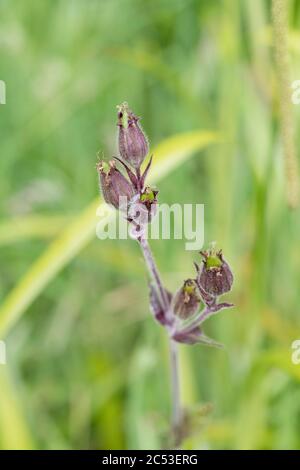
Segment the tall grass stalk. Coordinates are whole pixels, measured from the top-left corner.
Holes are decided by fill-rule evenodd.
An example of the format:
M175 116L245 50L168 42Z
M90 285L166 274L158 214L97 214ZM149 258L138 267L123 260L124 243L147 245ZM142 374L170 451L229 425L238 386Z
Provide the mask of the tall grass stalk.
M298 164L296 152L294 136L295 132L291 98L291 86L288 47L288 2L285 0L272 0L273 36L273 40L277 73L280 117L280 127L283 144L285 160L286 184L287 204L292 208L297 208L299 205L299 198L300 194L299 187Z

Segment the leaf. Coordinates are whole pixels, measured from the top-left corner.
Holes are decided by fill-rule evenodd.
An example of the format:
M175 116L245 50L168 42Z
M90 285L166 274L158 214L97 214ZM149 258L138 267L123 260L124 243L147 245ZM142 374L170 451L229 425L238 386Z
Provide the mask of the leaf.
M56 238L33 264L7 296L0 308L0 337L5 337L21 316L48 284L78 253L84 247L95 237L96 217L97 208L104 212L108 207L97 198ZM208 145L219 141L220 139L217 133L208 131L192 131L170 137L157 146L154 152L154 159L150 180L155 181L161 179L186 160L196 151L203 149Z
M220 343L217 342L213 339L205 335L202 330L199 326L197 326L183 332L178 332L173 335L173 339L178 342L181 343L191 345L197 344L201 344L218 348L223 348L224 346Z
M153 282L149 282L149 295L150 309L154 317L161 325L165 325L172 324L169 317L166 313L162 306L155 286ZM168 297L170 302L172 298L172 294L166 290L165 291L165 292Z
M4 337L20 316L40 293L50 280L70 261L74 258L78 252L92 238L95 233L95 214L100 202L94 201L91 205L80 214L78 218L65 229L32 265L19 282L10 292L0 308L0 337Z
M154 318L161 324L164 325L165 323L165 318L164 320L165 315L164 310L162 306L156 290L155 286L153 282L149 282L149 293L150 309L153 314Z
M29 215L13 218L0 224L0 245L6 245L21 241L28 239L38 238L47 239L57 235L67 223L74 218L70 216L60 215L42 216L44 215Z
M210 144L220 141L221 139L220 135L215 132L207 131L192 131L177 135L176 135L165 140L158 145L154 151L154 160L149 179L152 182L161 179L186 160L195 152L200 150Z
M20 409L20 405L14 393L14 389L11 385L7 370L7 366L0 366L0 448L8 450L25 450L33 448L33 442L29 432L22 416L22 410Z

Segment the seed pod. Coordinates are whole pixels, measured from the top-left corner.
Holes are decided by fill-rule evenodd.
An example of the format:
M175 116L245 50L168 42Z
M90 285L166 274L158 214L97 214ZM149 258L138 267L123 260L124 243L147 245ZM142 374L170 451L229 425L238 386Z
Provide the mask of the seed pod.
M198 278L198 282L200 287L207 293L214 297L219 296L231 290L232 285L233 281L233 275L231 270L228 264L224 259L221 250L216 252L213 248L209 250L201 253L203 257L202 263L202 268L199 273Z
M118 108L118 124L119 132L118 136L119 150L122 159L127 162L136 169L139 169L149 150L148 142L147 138L138 122L139 118L133 114L133 113L129 108L127 103L122 103Z
M184 320L191 317L196 313L199 308L200 302L200 297L198 293L196 281L189 279L185 281L183 285L178 291L175 295L174 299L173 310L175 315Z
M124 176L116 167L114 160L108 163L103 162L97 163L97 170L99 175L99 179L100 189L102 189L103 199L109 204L113 205L117 209L126 210L127 204L134 195L135 193L133 187L130 183Z

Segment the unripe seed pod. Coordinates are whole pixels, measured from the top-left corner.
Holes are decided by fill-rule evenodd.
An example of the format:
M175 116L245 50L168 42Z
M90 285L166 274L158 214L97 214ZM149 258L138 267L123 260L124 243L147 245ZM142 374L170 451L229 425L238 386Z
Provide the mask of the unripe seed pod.
M102 192L104 200L109 204L113 205L116 209L127 210L127 204L135 194L134 188L128 180L124 176L116 167L114 160L108 163L103 162L97 163L97 169L99 176L99 180L100 188Z
M233 275L231 270L228 264L224 259L221 250L216 252L213 248L209 250L201 253L203 257L202 263L202 268L199 273L198 278L198 282L201 288L207 293L214 297L219 296L231 290L232 285L233 281Z
M200 298L195 280L189 279L185 281L183 285L174 296L173 310L176 316L184 320L191 317L196 313L199 308L201 299Z
M141 165L148 153L149 149L148 140L139 123L139 118L133 114L133 113L129 108L127 103L122 103L118 108L118 125L119 131L118 136L119 152L123 160L136 169L140 169Z

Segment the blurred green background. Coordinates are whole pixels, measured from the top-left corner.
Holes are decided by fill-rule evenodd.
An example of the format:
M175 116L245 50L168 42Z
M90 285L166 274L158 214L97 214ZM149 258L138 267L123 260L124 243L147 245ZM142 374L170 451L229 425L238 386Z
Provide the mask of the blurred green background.
M228 297L237 306L208 321L206 333L226 345L225 350L180 346L183 401L193 417L193 431L183 444L186 449L300 448L300 366L291 362L291 342L300 338L300 291L299 210L290 211L286 204L284 166L278 123L278 102L271 42L270 1L254 0L97 0L0 0L0 79L7 83L6 105L0 106L1 149L0 168L0 339L7 341L7 365L0 365L0 448L71 449L157 449L165 445L170 414L168 348L164 331L152 321L148 306L147 278L138 247L132 240L97 240L95 233L98 186L95 168L97 151L109 158L116 153L116 105L126 99L140 117L154 150L158 145L156 171L161 174L159 201L168 203L185 202L205 203L205 241L216 240L235 270L234 290ZM183 279L192 275L197 252L185 251L184 240L158 240L151 243L167 287L175 291ZM300 2L289 1L291 71L293 80L300 79ZM299 107L294 107L295 123L299 130ZM172 159L179 148L180 158L176 165ZM216 131L220 137L205 138Z

